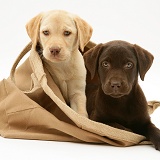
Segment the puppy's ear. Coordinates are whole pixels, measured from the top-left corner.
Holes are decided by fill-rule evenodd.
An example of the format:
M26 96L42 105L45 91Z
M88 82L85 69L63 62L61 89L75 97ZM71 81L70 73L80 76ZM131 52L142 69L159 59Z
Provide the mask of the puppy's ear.
M75 21L78 32L78 36L79 46L82 52L83 52L85 46L89 41L92 35L92 31L93 31L92 27L85 21L79 17L77 16L75 16L74 18L74 22Z
M91 74L91 79L93 79L96 73L98 65L98 61L100 53L102 46L102 44L98 44L98 45L89 50L83 55L86 67L89 71Z
M134 49L135 49L138 62L138 68L141 80L144 80L145 75L147 71L148 71L151 66L153 62L154 57L153 56L153 55L146 50L135 44L134 45Z
M39 14L30 20L26 25L26 29L29 36L32 42L32 44L35 48L36 47L38 40L39 35L40 23L42 18L42 14L41 13Z

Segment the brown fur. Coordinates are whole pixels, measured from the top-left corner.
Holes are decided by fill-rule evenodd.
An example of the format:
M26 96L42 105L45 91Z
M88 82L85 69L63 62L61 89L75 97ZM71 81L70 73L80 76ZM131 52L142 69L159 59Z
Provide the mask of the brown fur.
M138 83L138 72L143 81L146 73L152 64L153 56L149 52L137 45L133 45L127 42L123 41L112 41L105 44L100 44L95 47L84 54L84 58L86 67L90 73L88 73L86 93L87 95L87 107L89 118L95 121L101 122L121 129L130 130L138 134L146 136L154 145L157 150L160 150L160 130L154 126L151 122L150 117L148 113L147 106L147 102L144 94Z

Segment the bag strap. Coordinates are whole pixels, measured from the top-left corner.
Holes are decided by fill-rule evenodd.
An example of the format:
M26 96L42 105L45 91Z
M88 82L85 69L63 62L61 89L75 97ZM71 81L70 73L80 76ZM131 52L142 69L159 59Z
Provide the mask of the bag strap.
M15 73L15 71L17 66L23 57L30 51L32 46L32 42L29 42L19 55L15 61L11 69L10 73L10 77L13 82L15 82L15 77L14 79Z
M40 84L41 84L41 80L43 76L44 77L46 78L43 66L42 61L39 55L35 50L32 45L32 42L28 43L19 55L15 61L11 69L10 76L11 82L12 80L15 84L16 83L15 80L15 72L18 65L22 58L30 51L30 55L29 58L30 64L34 74L34 78L36 78L36 81ZM28 91L24 91L24 93L30 93L34 92L35 88L31 89L33 90Z

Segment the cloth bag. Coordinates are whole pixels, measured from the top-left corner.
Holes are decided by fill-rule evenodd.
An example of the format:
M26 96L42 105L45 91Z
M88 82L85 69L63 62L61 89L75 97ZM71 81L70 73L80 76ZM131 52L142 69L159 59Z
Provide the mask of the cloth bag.
M105 143L116 146L129 146L139 144L150 144L144 136L138 135L134 133L123 130L117 129L101 123L95 122L91 120L80 115L74 111L66 104L62 95L59 89L54 82L47 67L46 67L38 53L34 50L32 50L32 43L29 43L20 54L12 67L10 76L8 79L4 79L0 81L0 136L8 138L33 139L44 140L64 141L77 142L100 143ZM148 103L148 107L151 114L160 104L159 102L154 101ZM17 66L24 55L31 51L29 56L17 69ZM89 42L85 49L86 50L91 48L96 44Z

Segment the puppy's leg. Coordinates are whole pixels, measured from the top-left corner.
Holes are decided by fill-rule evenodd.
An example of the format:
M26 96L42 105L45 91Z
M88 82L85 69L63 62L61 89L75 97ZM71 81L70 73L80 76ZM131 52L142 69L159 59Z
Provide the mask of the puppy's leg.
M152 142L156 149L160 151L160 130L151 122L147 107L148 107L146 99L143 92L140 87L139 85L135 93L137 94L133 97L135 97L137 98L133 101L137 103L134 105L134 109L136 108L137 112L134 112L135 118L136 118L135 121L134 125L132 125L132 130L136 133L143 135L149 139ZM140 96L137 96L138 95ZM142 98L139 98L140 97Z
M83 82L81 78L81 80L79 79L73 79L69 81L68 84L68 92L70 103L71 108L78 113L83 116L88 117L88 114L86 108L86 101L85 88L86 84L84 80Z
M145 136L150 139L150 140L153 144L155 146L156 150L159 150L160 152L160 131L157 127L156 129L156 126L150 122L147 126L146 128L148 129L146 129L147 131Z

